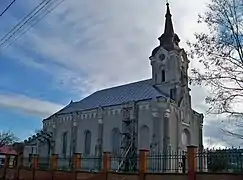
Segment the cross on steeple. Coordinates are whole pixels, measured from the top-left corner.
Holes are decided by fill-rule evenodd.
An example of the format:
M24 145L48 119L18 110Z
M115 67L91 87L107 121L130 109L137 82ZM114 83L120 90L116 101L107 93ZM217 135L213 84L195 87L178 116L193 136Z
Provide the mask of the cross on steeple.
M160 45L153 50L152 52L152 56L154 56L160 47L162 47L168 51L174 50L176 45L178 48L180 40L177 34L174 33L174 30L172 20L172 16L171 14L169 5L168 0L166 0L166 6L165 23L164 30L163 34L157 39L160 41Z

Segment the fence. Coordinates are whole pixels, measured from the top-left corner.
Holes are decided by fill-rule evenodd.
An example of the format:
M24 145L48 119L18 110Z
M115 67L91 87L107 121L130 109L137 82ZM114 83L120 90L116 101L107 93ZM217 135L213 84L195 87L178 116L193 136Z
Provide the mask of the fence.
M243 149L210 149L212 150L207 149L202 151L198 151L196 158L199 160L197 165L197 171L202 172L219 172L223 173L236 172L243 172ZM201 166L199 165L202 164Z
M242 164L243 156L243 152L228 150L218 151L220 150L210 151L206 150L197 152L197 148L193 146L188 146L187 152L158 154L150 153L146 150L140 150L138 157L131 158L127 161L120 157L114 156L107 152L101 157L83 156L77 153L73 157L59 158L57 154L53 154L50 158L39 158L37 154L31 158L22 158L21 155L15 158L15 161L10 162L10 158L6 156L4 167L0 169L0 178L14 174L15 179L28 179L35 180L35 176L47 176L54 180L56 175L58 178L61 173L69 179L77 180L78 178L77 172L83 174L86 172L85 176L90 177L90 175L97 175L107 173L115 173L117 172L130 175L134 174L134 176L146 174L146 176L154 174L152 179L161 179L155 175L158 174L166 176L170 176L169 179L173 179L172 177L182 178L184 180L195 180L196 175L203 175L198 173L202 172L211 174L215 172L220 173L238 172L243 172ZM134 169L124 168L131 163L135 164ZM24 174L30 174L31 178L23 178ZM232 167L237 167L233 172ZM95 178L98 180L104 180L101 178ZM141 176L143 180L146 178ZM49 178L41 178L47 180ZM209 180L206 177L205 180ZM122 164L125 166L120 166Z
M41 170L50 170L50 172L55 171L71 172L76 171L96 172L96 173L112 171L115 172L135 173L135 174L149 172L174 172L171 170L176 170L177 173L186 173L184 172L178 172L178 163L183 155L173 154L167 155L165 158L163 154L148 154L148 150L141 150L137 157L132 157L124 161L124 158L120 157L112 157L109 152L104 153L102 157L98 157L86 156L82 157L79 153L76 154L72 157L62 158L58 158L58 154L54 154L49 158L45 159L43 158L39 158L38 155L35 155L31 158L23 158L20 154L15 160L14 166L9 168L9 158L10 157L6 156L5 164L3 173L3 177L7 176L6 175L7 169L21 169L27 170L35 172ZM190 149L196 149L192 146L188 147L188 151L187 158L189 167L193 167L193 161L190 160L190 157L194 159L195 152ZM191 172L196 172L193 168ZM131 164L133 165L131 169ZM19 174L17 172L16 176Z
M178 152L168 151L166 155L161 153L150 153L146 155L147 167L147 172L154 173L168 173L166 172L175 173L186 173L186 152L176 153ZM79 170L91 172L100 172L103 167L103 157L91 156L81 156L81 154L77 154L73 157L67 157L63 158L56 155L52 157L56 160L57 170L68 171L74 170L73 169L75 161L75 156L78 156L78 163ZM140 161L139 156L131 157L125 160L122 156L117 155L115 156L110 156L110 171L119 172L132 172L134 173L139 171L139 167ZM36 155L31 158L24 158L23 161L22 166L26 168L31 168L35 163L38 169L46 170L51 169L51 158L41 158Z

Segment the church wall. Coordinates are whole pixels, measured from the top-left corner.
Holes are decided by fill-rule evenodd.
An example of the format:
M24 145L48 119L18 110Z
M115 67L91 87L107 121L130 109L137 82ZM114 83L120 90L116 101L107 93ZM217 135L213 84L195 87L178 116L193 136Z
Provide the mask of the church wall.
M122 106L113 106L111 107L105 108L105 109L103 113L103 121L104 125L103 134L103 150L106 151L110 151L112 150L111 133L114 128L119 128L120 132L122 132ZM82 119L78 121L77 146L77 152L83 152L84 148L84 134L85 130L90 130L92 134L92 144L91 151L93 155L95 152L95 145L97 145L98 133L98 118L96 117L92 118ZM153 131L153 127L152 114L150 106L150 101L142 101L144 102L139 102L138 119L138 148L145 148L141 146L141 145L144 135L143 136L140 132L142 126L147 126L149 130L149 135L148 139L149 141L150 142L146 143L146 148L149 149L149 146L152 140ZM163 114L161 111L160 116L160 121L163 121L162 116L163 118ZM162 109L165 109L165 105L163 106L164 108ZM162 137L160 139L162 142Z
M200 145L200 141L202 141L202 135L200 138L200 133L202 118L200 115L194 112L193 114L192 112L192 117L194 121L193 122L193 127L194 141L195 145L199 146Z
M140 102L139 105L138 123L138 149L150 149L150 145L152 141L153 130L153 126L152 117L150 106L150 101L143 101L145 102ZM146 131L144 130L147 129Z
M47 142L45 141L43 142L39 142L38 145L38 153L40 158L44 157L43 158L49 157L48 156L48 147L49 149Z
M180 66L181 64L179 60L179 54L175 51L171 51L168 58L169 63L166 65L168 65L167 68L166 81L169 81L171 83L175 82L179 82L180 76Z
M157 121L160 121L154 124L155 128L158 126L159 130L158 128L156 133L156 129L154 133L155 135L157 134L159 143L160 144L159 151L162 152L163 152L163 147L164 131L164 116L165 110L169 108L167 102L165 101L159 101L161 102L157 102L158 109L159 115L157 119L157 120L156 119L154 116L154 120Z
M29 154L36 154L37 152L36 146L34 145L27 145L24 147L23 156L26 158L30 157L29 156Z
M29 158L31 154L34 155L32 154L37 154L38 152L36 145L36 141L32 141L30 144L26 144L23 150L23 158L24 156L23 163L26 167L27 165L28 167L29 163L30 158Z
M119 128L120 132L122 132L122 106L112 106L114 107L106 108L104 118L104 134L103 145L104 151L110 151L112 150L111 133L114 128ZM145 136L141 134L140 131L143 126L145 126L149 129L148 140L150 142L146 142L146 148L149 149L149 144L151 143L152 135L152 122L151 117L152 119L149 101L138 102L139 107L138 114L138 149L143 148L141 144L142 138Z
M187 144L182 144L182 148L186 149L186 146L189 145L194 145L199 147L200 143L200 140L202 143L202 136L200 136L201 118L200 114L196 115L195 114L191 108L188 112L189 112L189 114L186 118L190 120L184 121L182 123L182 132L188 132L188 140Z
M172 149L176 150L177 146L177 127L176 129L177 123L177 118L175 117L173 109L171 109L171 104L165 99L159 99L155 100L151 100L150 104L151 104L150 108L151 136L151 150L156 153L158 152L162 153L163 151L163 147L165 119L165 111L168 109L172 110L170 114L170 117L168 121L169 125L169 129L170 144Z
M170 123L170 137L171 149L174 151L178 150L176 149L186 150L186 146L191 145L193 145L200 146L200 140L202 145L202 134L200 137L201 118L202 117L198 114L199 115L195 115L191 109L188 110L189 114L185 115L188 120L189 117L189 120L183 121L182 120L180 114L180 110L179 108L175 106L171 106ZM183 144L182 139L182 135L184 131L188 132L188 138L186 144Z
M181 125L182 123L181 127L182 125L182 130L180 134L181 140L180 139L181 143L182 150L186 150L188 145L196 145L192 142L194 142L193 139L194 134L193 134L194 132L192 130L192 126L190 124L182 122ZM186 143L183 143L182 140L183 133L186 133L187 137L186 136L187 140L186 138Z
M62 152L63 148L63 135L66 131L67 133L67 146L66 155L67 157L70 156L70 147L71 131L71 126L72 124L71 119L64 118L56 123L55 138L55 153L59 154L59 157L62 158L64 156Z
M48 132L52 132L53 126L52 128L53 124L53 120L51 119L46 119L48 120L44 120L43 123L43 129L47 131Z
M96 109L95 111L83 112L83 116L77 121L77 138L76 152L80 152L82 153L84 152L85 144L85 133L86 131L90 131L91 133L91 149L90 154L93 155L94 155L95 151L95 146L97 141L98 135L98 122L96 114L95 116Z
M178 112L178 108L172 105L170 107L171 114L170 112L170 117L169 121L170 125L170 140L171 150L173 153L177 152L178 149L181 144L180 140L181 128L178 126L182 125L179 123L181 123L180 118Z
M196 145L198 145L198 132L199 128L197 123L194 115L192 113L191 116L190 127L191 135L194 135L192 136L191 137L191 144Z
M190 144L199 145L199 130L200 124L197 116L192 113L190 116L190 124L184 123L181 122L180 115L178 111L178 108L171 104L168 107L168 101L167 103L164 98L163 100L159 100L155 103L158 109L158 118L154 120L153 113L152 100L145 101L139 102L138 119L138 149L143 148L150 149L153 139L153 135L157 133L157 140L154 141L160 141L160 150L162 153L163 147L163 138L164 116L164 111L169 107L171 111L169 120L170 124L169 128L170 136L170 140L171 150L177 151L178 147L184 149L186 145L183 146L181 140L182 130L187 129L189 130L191 139ZM91 154L95 154L95 148L97 144L98 136L98 110L97 109L85 112L77 118L77 138L76 152L84 153L84 140L85 136L84 134L86 130L91 131ZM121 133L122 131L122 106L113 106L104 108L103 115L103 121L104 125L103 134L103 151L112 151L112 135L111 133L114 128L118 128ZM67 153L68 157L70 153L71 130L72 122L72 118L65 121L58 120L56 124L56 153L62 155L62 137L63 133L67 131L68 132ZM159 121L159 132L154 132L158 125L154 122ZM46 122L46 128L51 129L52 125ZM148 130L142 132L141 129L144 125ZM142 134L142 133L146 132L146 135Z
M104 151L112 151L112 131L114 128L118 128L121 133L122 131L122 117L121 106L112 106L114 107L110 107L106 108L105 114L104 117L104 123L103 140L103 147ZM116 140L119 141L119 140L120 139Z

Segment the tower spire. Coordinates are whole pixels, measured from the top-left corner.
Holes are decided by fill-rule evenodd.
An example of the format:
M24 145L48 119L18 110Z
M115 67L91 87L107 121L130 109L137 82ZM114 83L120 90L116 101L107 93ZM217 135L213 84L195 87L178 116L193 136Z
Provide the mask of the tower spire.
M167 50L172 50L174 46L173 43L174 32L173 27L172 18L171 18L172 16L170 12L169 4L167 1L166 5L167 7L165 18L166 18L165 21L164 33L158 38L160 42L160 46L164 47Z
M165 18L166 16L165 25L164 34L167 36L173 37L174 33L172 20L171 18L172 16L170 12L169 4L168 2L166 3L167 9L166 13Z
M168 0L166 2L166 6L165 23L164 30L163 34L157 39L160 41L160 45L153 50L152 52L152 56L154 56L160 47L162 47L168 51L174 50L175 48L175 46L179 46L180 39L179 39L178 35L174 33L174 30L172 20L172 16L171 14L169 5Z

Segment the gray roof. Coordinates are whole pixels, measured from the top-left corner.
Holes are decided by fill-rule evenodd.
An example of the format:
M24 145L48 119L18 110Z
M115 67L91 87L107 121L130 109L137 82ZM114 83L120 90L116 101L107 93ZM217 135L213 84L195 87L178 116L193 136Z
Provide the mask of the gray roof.
M97 91L94 93L85 98L80 101L71 103L62 109L58 112L55 114L61 114L68 113L76 111L92 109L100 107L105 107L114 105L118 105L124 103L134 101L140 101L150 99L157 97L169 97L169 96L161 92L156 88L152 85L152 80L150 79L146 79L148 80L144 80L119 86Z

